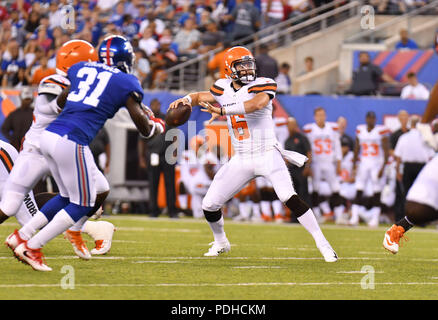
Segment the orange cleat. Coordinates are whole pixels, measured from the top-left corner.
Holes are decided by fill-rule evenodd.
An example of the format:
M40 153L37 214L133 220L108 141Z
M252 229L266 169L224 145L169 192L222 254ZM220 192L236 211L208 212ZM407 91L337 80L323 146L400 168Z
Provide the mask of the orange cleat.
M404 236L405 231L403 227L399 226L398 226L394 224L391 228L386 231L385 236L383 242L383 247L387 250L394 254L398 253L400 241L402 238L406 240L408 239Z
M70 241L76 254L77 255L82 259L87 260L91 259L91 255L81 235L81 231L75 231L67 230L64 234L65 238Z

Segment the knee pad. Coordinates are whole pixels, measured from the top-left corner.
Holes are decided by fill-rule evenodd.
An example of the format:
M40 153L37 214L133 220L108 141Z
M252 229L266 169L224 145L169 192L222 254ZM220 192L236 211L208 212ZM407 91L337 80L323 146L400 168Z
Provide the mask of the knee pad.
M6 215L10 217L16 215L16 214L23 203L25 196L23 193L9 190L5 190L2 196L2 200L0 203L0 210Z
M363 191L361 190L357 190L355 200L354 198L353 203L358 205L363 206L364 204Z
M216 222L220 220L222 216L221 210L215 211L215 212L204 210L203 209L204 215L205 217L208 222Z
M295 194L296 195L291 196L290 199L285 202L285 204L292 212L297 218L301 216L309 210L310 208L308 205Z

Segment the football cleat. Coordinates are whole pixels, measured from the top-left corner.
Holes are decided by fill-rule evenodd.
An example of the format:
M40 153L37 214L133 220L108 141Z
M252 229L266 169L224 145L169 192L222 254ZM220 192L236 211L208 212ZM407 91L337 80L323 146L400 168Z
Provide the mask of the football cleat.
M283 223L285 221L285 217L281 214L276 214L275 217L275 222L278 223Z
M263 220L263 221L267 222L271 222L272 221L272 217L269 215L267 215L263 213L262 212L261 216Z
M95 242L95 248L91 250L91 255L101 255L105 254L109 252L111 248L113 235L116 229L112 223L106 221L102 221L94 222L86 221L88 222L84 225L83 232L87 233L91 237L92 237Z
M336 253L330 245L328 243L318 248L323 256L326 262L336 262L338 259L338 257Z
M398 252L401 238L403 238L405 230L402 226L398 226L394 224L391 228L386 231L383 242L383 247L387 250L394 254Z
M220 242L215 241L210 243L211 247L210 247L208 252L204 254L204 256L209 257L219 256L220 254L228 252L231 250L231 246L228 240L224 240L226 241Z
M81 231L74 231L68 230L64 233L64 237L68 240L69 240L77 256L78 256L82 259L87 260L91 259L91 255L81 235Z
M14 251L17 246L25 242L20 236L18 230L16 229L15 231L6 238L5 244L13 251Z
M14 252L17 258L21 261L25 263L30 265L34 270L39 271L52 271L52 269L46 265L43 253L41 252L41 248L37 249L32 249L27 246L27 241L17 246Z

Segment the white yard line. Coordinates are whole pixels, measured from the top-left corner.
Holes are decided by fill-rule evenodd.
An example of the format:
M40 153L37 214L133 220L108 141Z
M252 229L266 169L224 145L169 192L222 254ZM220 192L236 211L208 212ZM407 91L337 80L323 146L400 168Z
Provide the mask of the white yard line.
M361 286L361 282L268 282L264 283L194 283L193 284L187 283L172 283L150 284L110 284L106 283L94 284L75 284L75 287L227 287L242 286L246 287L259 286L333 286ZM434 286L438 285L438 282L384 282L380 283L376 282L374 286L410 286L414 285L423 286ZM0 284L0 288L34 288L61 287L61 284Z

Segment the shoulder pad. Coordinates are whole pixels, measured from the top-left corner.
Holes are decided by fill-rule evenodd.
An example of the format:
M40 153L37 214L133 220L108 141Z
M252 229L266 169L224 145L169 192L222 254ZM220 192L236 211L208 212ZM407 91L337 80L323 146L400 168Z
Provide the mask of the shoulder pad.
M50 94L58 96L62 91L70 85L70 81L66 78L60 75L54 74L44 78L40 83L38 89L38 95L43 94Z

